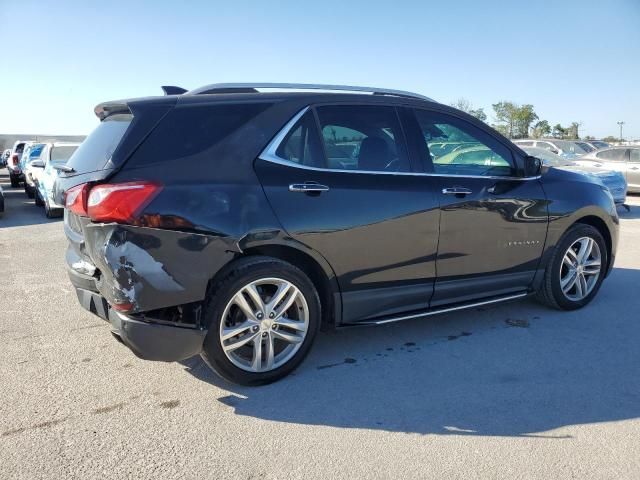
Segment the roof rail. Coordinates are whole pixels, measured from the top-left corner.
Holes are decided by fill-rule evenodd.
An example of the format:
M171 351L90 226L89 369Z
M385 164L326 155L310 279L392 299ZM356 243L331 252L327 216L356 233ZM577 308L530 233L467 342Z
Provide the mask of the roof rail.
M375 95L386 95L413 98L424 100L433 101L433 99L419 94L406 91L371 87L339 85L315 84L279 83L219 83L204 86L187 92L188 95L209 94L238 93L256 93L261 89L296 90L317 90L346 92L369 93Z

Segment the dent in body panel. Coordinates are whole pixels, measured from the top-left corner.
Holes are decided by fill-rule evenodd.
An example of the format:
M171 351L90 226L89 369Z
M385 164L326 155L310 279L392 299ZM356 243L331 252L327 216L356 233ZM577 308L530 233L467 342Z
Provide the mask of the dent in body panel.
M84 227L87 250L100 272L97 288L110 304L132 304L131 311L146 311L204 300L208 281L223 265L233 259L235 247L233 242L226 238L207 235L114 224L92 224Z

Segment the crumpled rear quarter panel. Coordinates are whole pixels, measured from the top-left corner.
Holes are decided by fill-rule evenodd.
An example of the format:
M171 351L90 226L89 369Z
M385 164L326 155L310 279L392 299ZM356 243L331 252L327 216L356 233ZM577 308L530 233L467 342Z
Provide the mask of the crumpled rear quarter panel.
M208 282L215 273L233 258L237 250L236 243L229 238L218 236L115 224L90 224L84 227L85 242L88 253L101 273L97 288L110 304L133 304L132 311L141 312L204 300Z

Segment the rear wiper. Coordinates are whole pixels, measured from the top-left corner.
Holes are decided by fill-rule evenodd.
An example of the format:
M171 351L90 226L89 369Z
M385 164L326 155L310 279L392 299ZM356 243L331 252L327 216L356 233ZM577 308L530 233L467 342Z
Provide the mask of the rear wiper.
M66 165L54 165L53 168L59 171L66 173L74 173L76 172L75 169Z

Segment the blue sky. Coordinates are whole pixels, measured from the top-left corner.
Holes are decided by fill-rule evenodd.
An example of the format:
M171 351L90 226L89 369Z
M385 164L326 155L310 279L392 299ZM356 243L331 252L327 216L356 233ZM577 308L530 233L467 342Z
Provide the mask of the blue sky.
M447 104L462 96L492 116L491 104L503 100L533 104L538 115L553 124L583 121L581 135L618 135L617 120L626 121L624 137L640 138L640 0L485 1L302 1L257 2L243 1L111 1L107 2L0 0L0 93L0 133L87 134L97 123L92 107L104 100L160 94L160 85L171 84L192 88L215 82L250 81L322 83L369 85L416 91Z

